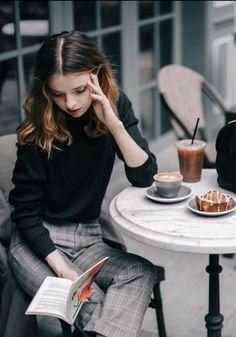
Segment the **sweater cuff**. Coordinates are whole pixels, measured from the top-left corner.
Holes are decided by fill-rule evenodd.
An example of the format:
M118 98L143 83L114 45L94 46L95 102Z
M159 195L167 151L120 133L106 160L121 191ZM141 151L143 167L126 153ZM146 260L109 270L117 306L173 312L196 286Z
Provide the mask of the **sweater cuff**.
M36 226L34 227L29 229L25 231L24 230L24 235L30 247L35 254L44 259L49 254L53 251L57 249L49 234L49 232L45 227L41 226Z
M35 251L38 255L44 259L52 252L57 249L55 245L51 239L50 236L44 235L46 236L38 237L35 246Z
M141 166L137 167L130 167L126 165L125 166L127 177L129 177L132 182L134 186L141 187L147 187L153 184L153 176L156 172L157 171L157 167L155 165L155 170L154 168L153 161L150 155L148 158Z

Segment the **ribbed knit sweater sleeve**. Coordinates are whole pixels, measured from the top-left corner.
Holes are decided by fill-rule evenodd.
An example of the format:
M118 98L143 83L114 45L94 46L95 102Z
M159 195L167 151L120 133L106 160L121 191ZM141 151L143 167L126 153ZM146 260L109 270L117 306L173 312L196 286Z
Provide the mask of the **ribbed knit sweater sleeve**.
M19 145L17 149L17 159L13 173L13 178L12 180L15 187L10 193L9 198L9 202L14 207L11 215L12 221L16 224L16 228L20 230L21 234L23 235L33 251L40 256L45 257L51 252L56 249L50 237L47 229L43 225L43 211L44 191L46 184L46 177L43 165L43 158L41 150L35 145L25 145L23 146Z
M120 92L120 97L117 108L119 116L123 123L126 129L129 134L140 147L148 154L148 158L144 164L138 167L129 167L125 162L121 151L117 147L117 154L120 159L124 161L126 175L131 184L138 187L146 187L151 185L153 181L153 176L158 170L156 159L154 154L150 152L150 150L147 141L142 137L140 132L138 128L138 119L135 117L131 102L125 94L124 92Z

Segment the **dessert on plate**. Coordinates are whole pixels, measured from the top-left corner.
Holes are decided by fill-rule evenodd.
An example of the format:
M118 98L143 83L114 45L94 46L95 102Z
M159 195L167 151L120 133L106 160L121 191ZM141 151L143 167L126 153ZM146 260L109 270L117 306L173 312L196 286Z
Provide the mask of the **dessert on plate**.
M217 190L210 190L204 195L200 196L196 196L195 199L198 210L206 212L220 212L228 210L234 207L234 202L233 198L228 195Z

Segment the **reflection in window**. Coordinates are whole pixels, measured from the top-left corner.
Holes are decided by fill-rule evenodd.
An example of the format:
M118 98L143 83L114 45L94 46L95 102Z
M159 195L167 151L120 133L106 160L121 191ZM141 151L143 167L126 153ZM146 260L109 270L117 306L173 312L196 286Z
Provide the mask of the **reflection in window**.
M148 81L152 80L154 71L153 67L154 65L154 25L152 24L153 25L144 26L140 28L140 52L139 69L140 67L139 73L140 83L141 85L148 82Z
M172 55L173 39L172 24L172 20L165 20L160 23L160 46L161 44L160 53L160 68L164 66L172 63Z
M43 42L45 38L49 35L48 12L49 14L48 5L48 1L19 1L20 7L20 32L22 39L22 46L28 46L39 43Z
M96 25L96 1L73 1L74 11L74 21L75 29L83 32L95 30L97 28Z
M119 25L120 23L120 2L118 1L101 1L101 24L103 28L112 26Z
M20 122L20 114L18 106L17 95L17 63L16 59L9 60L0 63L0 135L7 135L5 134L15 133L16 129ZM5 72L6 68L8 70Z
M0 10L0 53L5 52L11 50L16 49L16 45L15 36L11 31L11 29L9 33L10 26L8 25L14 21L13 2L14 1L1 1Z
M154 1L149 1L143 0L145 1L138 1L139 7L139 19L144 19L148 18L153 17L154 13Z
M108 57L112 64L113 68L116 72L117 78L120 84L121 84L121 70L120 72L121 66L121 45L120 32L115 32L117 33L108 34L104 35L102 39L102 43L103 51L107 57Z
M154 121L154 117L153 113L155 104L154 103L155 96L154 93L154 89L153 89L142 92L140 95L140 110L142 134L149 140L153 139L154 137L154 125L155 125Z

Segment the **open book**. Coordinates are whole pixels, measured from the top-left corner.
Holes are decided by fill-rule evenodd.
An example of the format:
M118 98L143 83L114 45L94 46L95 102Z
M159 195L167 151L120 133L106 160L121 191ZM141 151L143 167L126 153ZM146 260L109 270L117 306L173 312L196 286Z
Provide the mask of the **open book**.
M81 275L73 282L70 280L62 278L50 276L46 277L31 302L25 313L27 315L43 315L54 316L63 320L72 325L73 324L80 309L90 290L90 287L95 277L105 263L108 257L105 257L90 268Z

